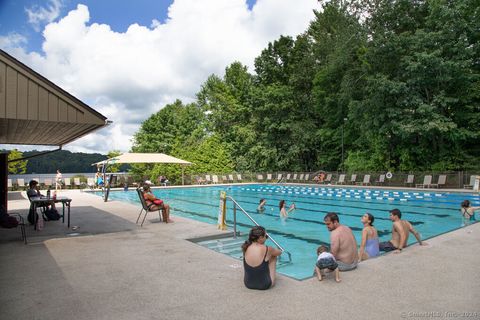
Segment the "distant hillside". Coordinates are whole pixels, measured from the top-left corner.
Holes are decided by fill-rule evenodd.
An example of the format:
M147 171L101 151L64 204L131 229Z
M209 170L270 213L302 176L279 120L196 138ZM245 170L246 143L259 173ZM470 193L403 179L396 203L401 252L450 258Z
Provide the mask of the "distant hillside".
M90 154L88 153L74 153L64 150L58 151L28 159L27 168L27 174L36 173L55 173L58 168L63 173L80 173L95 172L96 168L90 164L107 159L108 156L97 153ZM41 153L41 151L34 150L23 152L23 156L26 157L36 154Z

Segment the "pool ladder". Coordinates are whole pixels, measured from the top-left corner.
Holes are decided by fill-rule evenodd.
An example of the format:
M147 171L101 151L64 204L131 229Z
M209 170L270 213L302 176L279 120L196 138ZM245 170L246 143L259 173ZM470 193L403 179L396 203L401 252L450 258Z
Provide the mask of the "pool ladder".
M230 200L231 200L234 205L233 210L233 221L234 219L233 228L233 238L236 239L237 237L237 220L236 222L237 206L243 214L247 216L254 225L259 226L259 224L243 209L237 201L230 196L225 197ZM277 247L279 249L284 253L286 254L288 259L289 260L284 263L290 263L292 262L291 253L287 251L271 236L270 236L267 231L267 234L269 238Z

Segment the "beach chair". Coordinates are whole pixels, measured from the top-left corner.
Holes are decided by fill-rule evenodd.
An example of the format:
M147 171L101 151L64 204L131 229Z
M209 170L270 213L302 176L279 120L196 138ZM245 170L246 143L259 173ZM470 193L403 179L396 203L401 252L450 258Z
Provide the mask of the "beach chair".
M23 178L18 178L17 181L17 188L19 189L21 188L22 190L25 186L25 183Z
M363 181L361 182L357 182L357 185L370 185L371 183L370 184L370 179L371 175L367 174L369 175L364 175Z
M44 182L45 187L47 188L51 187L53 183L52 184L52 179L45 179Z
M424 178L424 180L422 184L416 184L416 187L423 187L421 188L430 187L432 184L432 176L430 175L425 175Z
M381 174L378 179L376 182L375 180L375 184L378 185L383 185L385 182L385 176L386 176L385 174Z
M302 181L304 178L304 174L303 173L299 175L299 179L297 180Z
M222 183L228 183L228 180L226 175L222 175Z
M323 183L328 184L332 182L332 174L327 174L326 178L323 180Z
M267 182L272 181L272 174L270 173L269 172L266 176L266 180Z
M304 179L305 182L308 182L309 180L309 174L305 174Z
M13 187L12 183L12 179L8 179L7 182L7 188L11 190Z
M90 189L94 190L92 189L95 189L95 179L93 178L87 178L87 185Z
M407 178L408 179L404 182L406 186L412 185L413 187L414 183L414 175L408 175Z
M218 184L219 180L218 182L218 178L217 175L212 175L212 183L214 184Z
M289 181L291 176L291 175L292 174L288 173L285 178L285 181Z
M441 186L445 186L446 182L446 177L448 176L444 175L439 175L438 180L436 184L431 184L432 187L440 188Z
M277 183L279 183L282 179L283 175L280 173L281 174L277 174Z
M349 184L355 185L356 183L357 174L353 174L352 173L351 178L349 182Z
M345 174L340 174L339 178L337 182L337 184L345 184Z
M206 184L208 184L212 183L212 181L210 175L205 175L205 180Z
M235 182L234 181L234 179L233 174L229 174L231 175L228 175L228 181L231 183Z
M470 177L469 184L464 185L464 188L469 189L473 189L473 188L475 181L475 177L476 177L475 175L471 175Z
M242 178L241 174L237 174L237 180L238 182L242 182Z
M295 173L294 175L293 173L292 181L296 181L297 179L297 173Z
M71 186L71 182L70 178L64 178L64 182L65 188L70 188Z
M257 174L257 181L263 181L263 175L261 174Z
M81 186L80 178L74 178L74 186L80 188Z
M147 205L146 201L143 196L143 192L141 188L137 188L137 193L140 199L140 201L142 205L142 209L141 209L136 221L136 225L138 223L143 211L145 211L145 214L141 224L142 227L143 225L145 220L148 212L153 212L158 211L159 216L159 220L161 223L162 219L161 213L163 209L163 207L158 209L151 209L156 205L152 203L153 204Z

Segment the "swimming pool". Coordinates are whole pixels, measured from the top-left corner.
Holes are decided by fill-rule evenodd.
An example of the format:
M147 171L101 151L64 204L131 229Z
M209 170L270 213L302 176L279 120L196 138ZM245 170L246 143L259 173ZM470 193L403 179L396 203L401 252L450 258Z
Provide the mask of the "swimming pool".
M474 207L480 205L480 198L478 194L461 194L444 192L440 190L428 191L369 189L346 187L250 184L252 185L241 185L152 189L156 196L164 200L172 206L172 214L216 225L219 206L219 191L225 191L232 197L261 225L265 227L278 243L291 253L293 263L278 266L278 272L297 279L311 278L314 264L316 260L316 247L321 244L329 244L330 235L322 220L327 212L337 212L341 223L350 227L353 231L359 245L360 244L362 225L359 218L367 211L374 215L380 241L390 240L392 224L389 218L389 210L396 208L401 210L403 219L409 220L419 232L424 240L461 227L461 216L459 210L461 201L469 199ZM126 192L122 191L110 193L109 199L139 203L136 190ZM285 222L280 219L278 204L283 198L289 206L294 201L297 208ZM238 230L247 233L253 224L237 209ZM227 223L231 231L233 222L233 204L227 200ZM261 198L267 199L266 211L260 214L255 211ZM410 235L409 244L416 242L415 236Z

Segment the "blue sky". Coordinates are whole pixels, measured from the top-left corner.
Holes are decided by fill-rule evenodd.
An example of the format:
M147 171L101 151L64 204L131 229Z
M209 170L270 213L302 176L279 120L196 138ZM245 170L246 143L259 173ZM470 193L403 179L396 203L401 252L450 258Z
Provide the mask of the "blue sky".
M66 13L76 8L79 3L89 6L91 22L109 25L113 31L120 32L125 32L130 25L136 23L145 26L150 26L154 18L163 24L167 18L168 8L174 1L172 0L86 0L80 1L68 0L60 1L59 16L63 16ZM49 1L29 0L0 0L0 34L5 35L13 32L19 33L29 40L26 47L30 50L40 51L43 40L41 30L37 32L28 20L27 10L49 5ZM247 0L247 4L250 10L257 0ZM41 27L45 24L41 22Z
M82 1L67 0L0 0L0 48L10 54L107 117L114 124L67 145L65 149L73 151L106 153L111 150L129 151L132 144L132 136L146 119L166 105L179 99L186 103L193 102L203 83L212 73L222 77L227 66L236 61L246 65L250 72L254 73L254 60L268 44L283 35L296 36L305 31L314 16L313 9L320 9L317 0L89 0ZM110 141L107 150L104 141ZM19 149L30 150L34 148L22 147ZM13 147L0 146L9 149Z

